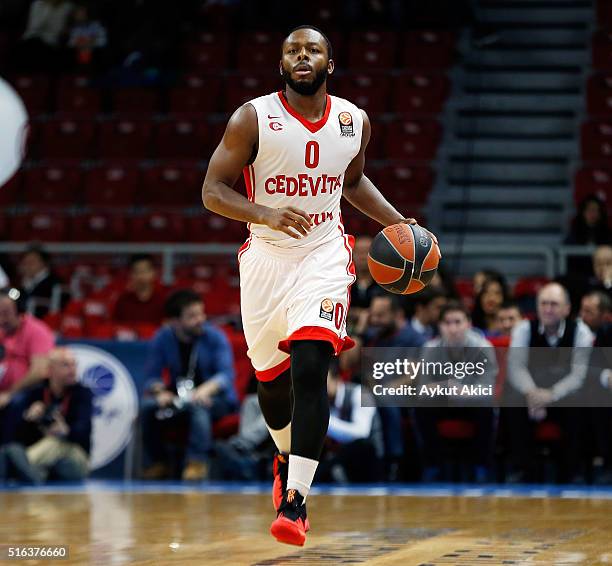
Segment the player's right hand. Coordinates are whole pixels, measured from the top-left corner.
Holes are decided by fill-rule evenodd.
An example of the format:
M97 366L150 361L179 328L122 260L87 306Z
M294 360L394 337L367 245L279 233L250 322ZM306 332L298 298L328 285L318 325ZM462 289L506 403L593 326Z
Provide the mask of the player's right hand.
M312 227L312 222L310 216L305 212L292 206L276 209L270 209L264 220L264 224L273 230L277 230L287 234L294 238L298 239L308 234Z

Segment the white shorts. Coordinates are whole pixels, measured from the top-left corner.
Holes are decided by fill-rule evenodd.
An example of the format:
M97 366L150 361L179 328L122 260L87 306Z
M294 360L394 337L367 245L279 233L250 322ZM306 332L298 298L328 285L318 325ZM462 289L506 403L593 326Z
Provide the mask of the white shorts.
M353 342L346 334L346 321L350 298L350 287L355 279L355 270L352 259L353 236L339 234L337 238L308 251L275 247L251 236L239 252L242 320L248 348L248 355L260 381L270 381L289 368L290 343L295 340L324 340L331 343L336 354L353 346Z

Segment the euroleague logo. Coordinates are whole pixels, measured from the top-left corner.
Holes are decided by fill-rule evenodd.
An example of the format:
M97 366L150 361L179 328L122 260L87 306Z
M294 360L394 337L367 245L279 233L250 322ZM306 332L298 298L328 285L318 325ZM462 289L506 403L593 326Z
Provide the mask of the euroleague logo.
M344 111L339 113L338 117L340 128L341 133L341 137L352 137L355 135L354 132L352 115L348 111Z
M331 321L333 317L332 313L334 309L334 304L332 300L328 298L322 300L320 307L320 312L319 317Z

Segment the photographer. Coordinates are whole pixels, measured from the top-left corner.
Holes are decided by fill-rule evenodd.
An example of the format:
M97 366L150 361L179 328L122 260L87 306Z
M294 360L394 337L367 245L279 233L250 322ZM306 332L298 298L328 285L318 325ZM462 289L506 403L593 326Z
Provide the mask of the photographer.
M222 331L206 321L203 301L198 294L190 290L179 290L170 295L165 305L165 313L170 322L156 333L152 340L145 373L150 379L142 409L143 442L145 455L150 464L143 474L146 479L159 479L168 475L161 438L164 426L176 426L176 417L187 417L189 422L189 434L187 450L187 462L182 475L183 479L195 481L205 479L208 473L208 458L212 445L212 422L235 410L238 404L234 386L233 356L230 344Z
M92 424L92 396L90 390L77 382L77 364L74 356L68 348L55 348L49 356L49 378L27 392L26 403L27 408L23 414L18 433L20 444L12 443L5 447L5 452L14 463L19 461L22 474L35 481L43 481L49 477L60 480L78 480L87 476ZM23 459L23 446L27 446Z

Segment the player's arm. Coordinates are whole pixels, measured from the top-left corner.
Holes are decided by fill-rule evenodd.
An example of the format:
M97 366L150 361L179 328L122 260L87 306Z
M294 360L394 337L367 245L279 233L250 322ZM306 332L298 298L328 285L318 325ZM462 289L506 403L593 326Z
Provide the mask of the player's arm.
M257 113L251 104L245 104L236 111L229 121L221 142L211 157L202 189L202 198L204 206L211 211L232 219L250 223L266 225L273 229L281 231L295 238L306 235L311 228L311 219L306 213L294 207L275 209L254 203L233 188L244 167L251 162L257 150L258 135Z

